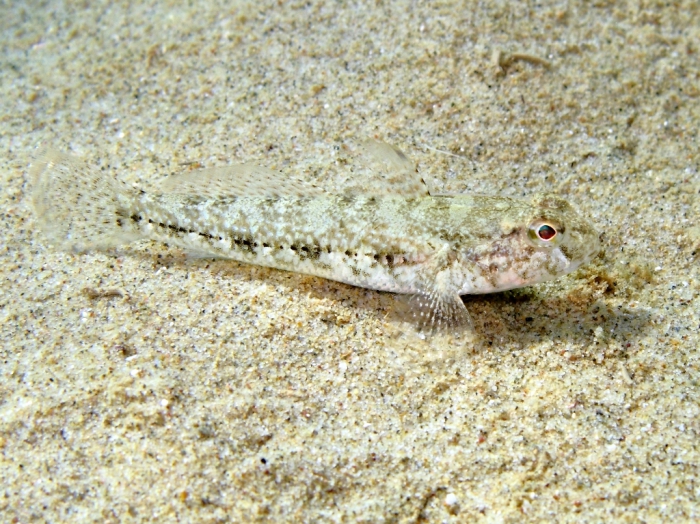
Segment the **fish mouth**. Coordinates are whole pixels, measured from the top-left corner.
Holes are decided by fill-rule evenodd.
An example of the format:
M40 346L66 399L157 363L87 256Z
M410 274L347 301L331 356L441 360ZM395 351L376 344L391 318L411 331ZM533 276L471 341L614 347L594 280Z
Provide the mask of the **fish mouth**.
M602 234L597 234L599 235L594 236L590 250L585 258L586 262L590 261L598 256L602 251Z
M570 273L576 270L583 265L589 262L595 258L601 253L602 249L601 235L594 236L591 236L588 242L582 242L583 245L588 244L588 248L583 255L578 258L570 258L568 257L570 265L567 269L567 273Z

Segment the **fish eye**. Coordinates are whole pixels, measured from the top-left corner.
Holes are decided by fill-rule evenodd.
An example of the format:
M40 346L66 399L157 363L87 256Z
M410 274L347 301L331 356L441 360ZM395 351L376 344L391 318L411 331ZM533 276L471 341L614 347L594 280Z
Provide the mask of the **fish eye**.
M550 246L559 244L563 235L564 229L561 225L554 221L545 219L539 219L532 222L528 229L528 238L534 245L539 247Z
M545 241L549 241L553 239L557 235L557 231L553 227L548 224L542 224L537 228L536 232L539 239Z

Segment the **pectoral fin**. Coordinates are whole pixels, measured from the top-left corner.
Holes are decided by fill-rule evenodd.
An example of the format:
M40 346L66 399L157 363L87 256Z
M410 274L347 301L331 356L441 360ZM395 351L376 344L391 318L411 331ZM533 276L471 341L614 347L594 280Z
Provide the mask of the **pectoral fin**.
M421 271L422 291L414 296L411 302L414 316L421 328L436 331L447 329L472 329L472 324L470 316L458 293L459 289L455 284L451 269L451 250L449 246L445 246L436 253Z
M443 292L436 290L426 294L418 294L413 297L410 303L413 315L421 330L434 331L439 331L455 329L462 330L472 330L473 326L469 313L460 296L452 292Z

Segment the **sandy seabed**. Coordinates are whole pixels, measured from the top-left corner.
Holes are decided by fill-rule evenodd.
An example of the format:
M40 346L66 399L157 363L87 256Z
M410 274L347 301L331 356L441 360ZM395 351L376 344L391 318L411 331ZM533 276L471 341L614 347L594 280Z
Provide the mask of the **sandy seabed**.
M667 3L565 2L357 2L30 2L0 5L0 277L0 521L5 522L313 522L687 522L700 520L699 448L700 236L700 5L695 1ZM177 249L146 241L105 253L70 254L56 251L42 239L27 203L29 166L40 144L67 151L135 186L151 190L171 172L250 161L331 188L353 179L345 160L345 143L371 136L397 145L413 158L424 177L440 190L524 196L552 192L564 196L603 232L605 253L590 265L560 280L514 292L466 298L475 332L423 340L392 314L394 297L315 278L218 260L190 259Z

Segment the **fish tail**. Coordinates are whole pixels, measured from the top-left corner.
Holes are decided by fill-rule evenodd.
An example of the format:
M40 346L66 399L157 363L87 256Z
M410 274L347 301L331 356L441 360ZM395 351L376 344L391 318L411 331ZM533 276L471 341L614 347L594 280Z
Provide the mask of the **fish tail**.
M32 185L30 200L43 234L49 241L65 250L81 252L93 249L105 249L132 241L142 236L133 226L133 221L127 219L129 206L136 196L136 192L124 184L109 177L106 173L88 166L77 158L52 150L48 150L39 154L29 173Z

